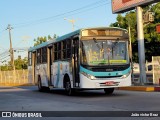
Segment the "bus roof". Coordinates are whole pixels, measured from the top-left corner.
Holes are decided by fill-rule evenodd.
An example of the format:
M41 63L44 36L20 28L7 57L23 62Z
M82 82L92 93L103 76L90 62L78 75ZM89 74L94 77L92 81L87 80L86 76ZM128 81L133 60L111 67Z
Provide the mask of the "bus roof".
M89 28L79 29L77 30L62 36L52 40L45 42L43 42L43 43L33 47L31 47L27 50L30 51L34 51L40 48L44 47L53 43L58 42L73 36L81 33L80 32L80 31L88 29L117 29L126 31L128 30L117 27L91 27L93 28Z
M44 42L36 46L32 47L29 48L28 51L35 51L35 50L46 46L53 43L63 40L75 35L80 33L81 29L75 31L62 36L52 40Z
M93 29L117 29L126 31L128 30L118 27L93 27L89 28L80 29L82 30Z

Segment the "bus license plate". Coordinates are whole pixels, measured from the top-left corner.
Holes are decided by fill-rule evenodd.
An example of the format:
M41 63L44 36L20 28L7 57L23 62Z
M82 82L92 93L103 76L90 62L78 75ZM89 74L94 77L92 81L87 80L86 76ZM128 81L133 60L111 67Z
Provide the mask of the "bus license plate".
M114 85L116 84L112 81L108 81L110 82L105 82L106 85Z

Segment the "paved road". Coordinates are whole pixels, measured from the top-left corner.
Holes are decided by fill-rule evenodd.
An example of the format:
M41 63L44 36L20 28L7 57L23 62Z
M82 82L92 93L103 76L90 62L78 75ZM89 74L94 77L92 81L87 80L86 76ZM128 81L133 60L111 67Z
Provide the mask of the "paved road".
M103 91L102 90L92 91L85 91L77 93L75 96L67 96L63 90L54 89L49 92L38 92L37 87L33 86L31 87L0 87L0 111L160 111L160 92L142 92L128 91L116 90L113 95L105 95ZM158 118L135 118L138 119L148 119L155 120ZM105 118L93 118L93 120L96 119L95 120L99 119L100 120ZM118 118L113 118L118 120L120 119ZM127 119L129 118L123 118L123 120ZM69 119L69 118L66 119L72 120L73 118ZM58 120L62 118L56 118ZM75 118L77 120L81 118Z

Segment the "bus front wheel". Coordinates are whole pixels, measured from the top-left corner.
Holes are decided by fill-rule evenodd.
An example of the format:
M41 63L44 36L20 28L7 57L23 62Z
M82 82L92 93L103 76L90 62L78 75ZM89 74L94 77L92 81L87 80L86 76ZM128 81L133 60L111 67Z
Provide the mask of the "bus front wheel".
M75 89L71 88L71 84L70 81L66 81L65 84L65 88L66 94L70 96L74 94L74 90Z
M105 94L110 95L114 92L114 88L105 88L104 90Z

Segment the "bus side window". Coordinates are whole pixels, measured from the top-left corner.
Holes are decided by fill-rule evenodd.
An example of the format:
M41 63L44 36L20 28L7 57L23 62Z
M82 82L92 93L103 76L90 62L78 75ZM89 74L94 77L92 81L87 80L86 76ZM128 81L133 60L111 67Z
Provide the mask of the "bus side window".
M62 49L63 47L62 52L62 59L66 59L67 58L66 51L66 40L64 41L63 42Z
M37 52L37 64L40 64L41 62L41 49L38 49Z
M68 39L67 42L67 58L71 58L71 39Z
M61 42L59 42L58 45L58 60L61 60Z
M57 43L55 43L54 46L54 61L58 59L57 53L58 51L57 47Z
M32 64L32 52L29 52L28 55L28 66L31 66Z
M42 63L46 63L47 61L47 47L43 47L45 48L42 48Z

